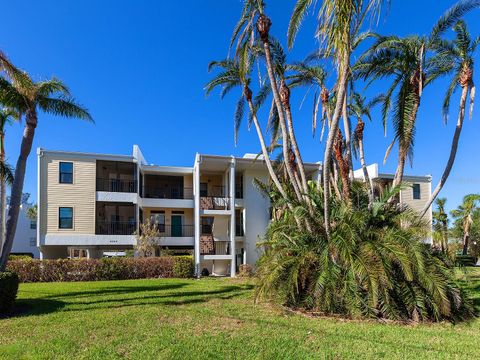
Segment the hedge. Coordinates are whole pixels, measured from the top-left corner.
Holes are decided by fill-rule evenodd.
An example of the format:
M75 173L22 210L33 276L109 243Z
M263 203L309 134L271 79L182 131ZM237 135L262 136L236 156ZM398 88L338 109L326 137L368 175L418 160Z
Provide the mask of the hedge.
M165 257L139 258L113 258L91 259L69 259L47 260L19 260L9 261L7 265L7 270L17 273L21 282L56 282L110 280L120 280L150 278L171 278L175 277L184 278L193 277L194 269L193 258L190 256L167 256Z
M0 272L0 315L8 314L12 310L17 294L19 282L19 278L17 274L9 271L4 272Z
M473 256L467 255L457 255L455 261L456 265L461 267L466 266L475 266L477 262L477 258Z

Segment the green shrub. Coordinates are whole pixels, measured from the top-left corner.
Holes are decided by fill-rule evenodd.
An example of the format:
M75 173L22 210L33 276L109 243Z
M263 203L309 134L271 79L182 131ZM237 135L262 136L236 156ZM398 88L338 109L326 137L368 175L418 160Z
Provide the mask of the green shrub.
M185 278L193 277L194 273L194 267L193 258L190 256L175 256L177 257L173 257L174 261L173 268L173 275L174 277Z
M351 191L352 202L330 198L330 231L328 235L324 225L324 199L322 190L313 182L307 195L314 210L310 211L308 204L293 204L294 212L286 208L283 198L274 194L271 198L274 208L283 210L282 215L272 221L269 226L263 246L264 251L257 265L257 297L276 301L293 308L302 308L317 312L354 318L368 318L407 321L449 321L454 322L467 319L475 315L473 303L457 284L453 272L439 258L434 256L422 242L428 235L429 228L425 221L413 210L389 200L397 196L401 188L388 189L369 206L368 195L362 184L353 183ZM310 229L298 225L296 221L309 224Z
M467 266L475 266L477 261L477 259L475 256L465 255L457 255L455 261L456 266L464 267Z
M193 258L190 256L172 256L168 257L132 258L75 259L41 260L19 260L9 261L7 265L7 270L17 273L21 282L42 282L73 281L118 280L149 278L164 278L181 277L185 278L193 276Z
M16 260L32 260L33 258L32 256L26 255L9 255L8 259L9 261Z
M4 314L8 314L12 309L16 298L18 289L19 281L18 275L15 273L7 271L8 272L0 272L0 315Z

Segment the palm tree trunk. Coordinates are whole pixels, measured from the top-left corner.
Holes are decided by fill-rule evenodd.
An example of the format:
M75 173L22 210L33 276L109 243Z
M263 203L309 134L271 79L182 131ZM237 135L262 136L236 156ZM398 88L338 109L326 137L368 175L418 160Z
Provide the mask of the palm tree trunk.
M363 137L358 139L358 144L359 158L361 165L364 177L364 179L367 185L367 187L369 198L369 205L370 207L373 203L374 199L373 186L371 180L369 176L365 158L364 150Z
M467 85L462 88L462 92L460 100L459 113L455 131L451 146L449 158L441 178L434 191L425 205L420 214L423 217L431 206L433 202L436 198L442 189L446 182L448 178L452 168L455 161L458 145L463 125L465 114L466 101L467 99L469 89Z
M462 255L468 255L469 236L469 233L467 232L464 234L463 247Z
M23 135L20 151L15 170L14 180L12 185L10 203L7 217L5 243L3 245L3 250L0 259L0 272L5 270L9 255L11 251L16 230L21 202L26 168L27 160L31 150L37 124L37 114L35 109L29 109L26 113L26 123Z
M278 190L285 199L288 197L280 182L273 168L269 155L265 141L254 107L251 97L246 99L251 113L253 122L260 142L262 153L264 157L265 162L271 178Z
M284 160L286 164L286 169L289 179L291 182L295 193L299 202L302 200L301 192L294 176L291 164L288 153L289 144L289 140L284 113L284 110L281 101L279 92L277 86L277 84L272 65L270 47L269 43L268 38L263 39L264 48L267 67L267 72L269 77L270 83L278 113L279 119L282 135L283 140L282 147Z
M325 230L328 238L330 235L330 221L329 217L330 213L330 189L329 185L331 160L334 141L338 127L339 120L343 105L348 78L349 64L349 52L346 52L345 57L343 60L343 66L340 75L337 89L338 89L335 109L333 115L324 154L323 178L324 190L324 214Z
M297 166L300 174L303 193L307 191L307 183L304 166L303 162L296 139L293 126L293 121L290 107L287 107L286 109L287 125L290 139L292 146L297 162Z
M0 180L0 254L1 256L5 238L5 222L6 200L6 182L4 176ZM5 134L2 130L0 133L0 162L5 163L5 157L4 138Z
M345 94L345 95L342 112L344 127L345 135L345 139L346 155L348 163L349 169L349 173L350 181L354 181L353 165L353 161L351 147L351 126L350 121L348 116L347 105L347 94Z
M339 129L337 133L337 137L334 146L334 155L339 167L341 180L342 180L342 190L343 198L349 202L350 202L350 186L349 171L348 160L345 160L343 153L343 147L342 145L343 141L343 137Z

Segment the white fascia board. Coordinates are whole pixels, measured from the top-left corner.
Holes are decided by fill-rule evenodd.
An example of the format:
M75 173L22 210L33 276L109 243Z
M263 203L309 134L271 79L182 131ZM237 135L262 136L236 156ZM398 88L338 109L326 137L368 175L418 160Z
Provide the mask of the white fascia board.
M107 202L120 202L137 204L138 202L138 197L137 193L112 192L98 191L96 193L96 201Z
M169 166L147 165L142 164L141 166L140 164L140 170L145 173L171 174L193 174L194 169L192 168L194 167L183 167Z
M80 158L92 159L101 160L115 161L134 162L136 161L134 157L130 155L120 155L108 154L90 153L80 152L64 151L50 150L38 148L37 153L40 155L44 154L47 155L56 155L65 157Z
M194 199L163 199L143 198L139 198L139 206L143 208L194 208Z
M53 245L76 246L83 246L106 245L136 245L136 239L134 235L103 235L81 234L47 234L42 242L43 246Z

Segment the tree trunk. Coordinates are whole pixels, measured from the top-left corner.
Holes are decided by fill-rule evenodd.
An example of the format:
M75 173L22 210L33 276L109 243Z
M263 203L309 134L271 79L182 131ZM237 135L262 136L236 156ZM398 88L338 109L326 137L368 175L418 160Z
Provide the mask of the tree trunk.
M7 217L5 242L3 245L3 250L0 259L0 271L4 271L12 248L17 225L23 190L23 189L27 160L31 150L37 124L37 115L35 108L27 110L26 115L26 122L21 145L20 152L16 165L14 179L11 191L10 204Z
M363 132L361 137L359 137L358 144L359 156L365 182L366 181L369 198L369 206L371 206L372 205L374 200L373 185L369 176L367 167L365 159L364 149L363 138Z
M330 211L330 189L329 185L331 160L334 141L338 127L339 120L343 105L348 78L349 64L349 52L347 52L343 61L343 66L339 78L336 103L327 140L324 156L323 173L324 195L324 212L325 230L328 238L330 235L330 221L329 217Z
M267 71L269 76L270 84L273 94L279 118L283 141L282 145L283 153L284 160L286 165L286 169L288 176L298 200L300 202L302 198L299 187L295 179L292 168L288 152L289 146L288 135L286 127L286 123L284 114L284 110L281 101L275 77L273 70L273 66L271 60L271 55L269 43L268 38L263 41L264 48L267 67Z
M0 256L1 256L4 243L5 239L5 229L6 195L6 182L4 176L0 180ZM5 157L4 138L5 134L2 130L0 133L0 162L5 163Z
M348 163L349 169L349 173L350 181L354 181L353 165L353 161L351 147L351 126L348 114L347 107L347 94L345 94L345 95L342 112L343 120L344 123L345 139L346 156Z
M463 248L462 254L464 255L468 255L469 236L469 233L465 233L464 235Z
M343 153L343 137L341 133L340 129L338 129L337 136L336 140L334 144L334 155L339 167L342 184L342 190L343 198L350 203L351 198L350 193L350 186L349 171L348 160L345 159Z
M459 113L455 131L451 147L449 158L441 178L434 191L425 205L420 214L421 214L422 218L426 213L442 189L446 182L448 178L452 168L455 161L458 145L463 125L465 113L466 102L468 94L468 86L464 86L462 89L461 99L460 100Z
M302 186L303 188L303 192L307 192L307 182L303 162L296 139L293 126L293 121L290 106L286 110L287 123L289 135L292 146L297 162L298 169L300 174Z
M260 125L257 118L252 100L247 98L247 102L251 113L253 122L260 142L262 153L264 157L265 162L271 178L277 188L283 197L286 199L287 195L282 186L273 168L269 155L264 138Z

